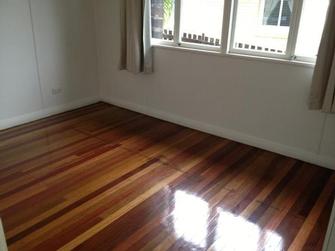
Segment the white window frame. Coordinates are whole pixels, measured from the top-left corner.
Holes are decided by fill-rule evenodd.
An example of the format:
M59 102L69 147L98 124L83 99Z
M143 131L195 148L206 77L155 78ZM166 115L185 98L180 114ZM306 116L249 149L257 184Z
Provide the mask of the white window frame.
M292 9L291 22L289 27L289 31L286 50L283 54L244 49L234 48L235 27L236 23L238 2L240 0L224 0L223 19L222 30L221 45L220 47L201 44L182 42L181 39L181 31L180 27L181 23L181 9L182 7L181 0L175 0L175 5L174 36L174 40L170 41L161 39L156 39L152 38L152 45L159 45L177 47L198 50L216 52L225 55L229 54L234 55L248 56L283 60L293 62L300 62L309 64L311 63L315 63L315 58L303 57L299 57L295 55L295 50L298 34L299 26L304 0L294 0Z
M181 30L180 28L181 24L181 17L182 5L181 0L175 0L175 8L174 12L175 16L174 25L174 40L172 41L165 40L152 38L152 44L157 45L161 45L174 46L193 49L202 50L212 51L217 52L221 52L222 43L222 39L221 42L221 46L214 46L210 45L193 43L185 42L182 41ZM227 0L223 0L225 4L225 2Z
M237 16L238 0L226 0L229 1L234 1L232 21L231 35L230 38L231 38L229 51L230 53L243 54L254 56L257 56L274 58L290 60L296 59L294 55L295 47L296 42L297 38L302 7L303 0L296 0L293 2L293 6L291 19L291 23L289 27L289 33L285 53L281 54L277 53L266 52L260 51L255 51L251 50L234 48L235 28ZM278 26L273 26L276 27Z
M295 53L295 48L294 46L293 51L294 56L293 56L296 61L306 62L311 63L315 63L317 58L317 56L312 57L300 56L296 54ZM300 22L303 8L305 3L305 0L301 0L301 3L299 17L299 22ZM298 30L297 32L297 36L295 42L295 46L296 46L298 35ZM299 26L300 23L297 25Z
M221 46L214 46L202 44L193 43L183 42L181 38L182 38L181 33L181 27L180 29L181 23L182 4L181 1L183 0L175 0L175 7L176 5L175 12L175 27L174 27L177 32L175 32L176 35L177 45L181 47L188 48L192 48L202 50L215 51L219 52L221 51L222 41L221 39ZM225 3L225 0L222 1Z

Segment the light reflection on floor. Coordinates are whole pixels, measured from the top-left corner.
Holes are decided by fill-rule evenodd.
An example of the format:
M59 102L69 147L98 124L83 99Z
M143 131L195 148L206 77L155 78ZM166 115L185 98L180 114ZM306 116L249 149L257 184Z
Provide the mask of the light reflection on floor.
M210 250L221 251L246 251L244 250L253 251L259 250L270 251L282 251L282 237L275 232L261 229L255 224L240 216L235 215L221 208L216 208L218 216L215 232L215 242L210 246ZM174 199L175 203L173 213L172 211L174 229L176 237L182 239L192 245L202 249L207 247L208 225L210 210L208 203L201 198L183 191L179 190L174 193Z
M220 211L218 221L216 232L216 240L214 244L215 250L243 250L256 251L258 246L258 241L260 234L260 230L258 226L254 224L249 222L242 217L234 215L221 209L217 209Z
M183 191L176 191L174 196L175 202L175 208L172 214L173 216L174 227L177 238L182 238L186 241L192 243L192 244L202 248L206 247L207 229L207 225L209 214L209 210L208 203L201 199L193 195L188 194Z

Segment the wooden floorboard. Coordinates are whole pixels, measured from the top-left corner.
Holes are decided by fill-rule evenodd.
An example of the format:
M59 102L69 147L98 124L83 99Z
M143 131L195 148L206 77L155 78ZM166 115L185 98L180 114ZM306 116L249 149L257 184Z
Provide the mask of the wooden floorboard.
M321 250L335 193L335 173L330 170L270 152L203 133L103 103L92 105L6 130L0 132L0 216L3 222L9 250L236 250L240 251L265 250L279 251L284 250Z

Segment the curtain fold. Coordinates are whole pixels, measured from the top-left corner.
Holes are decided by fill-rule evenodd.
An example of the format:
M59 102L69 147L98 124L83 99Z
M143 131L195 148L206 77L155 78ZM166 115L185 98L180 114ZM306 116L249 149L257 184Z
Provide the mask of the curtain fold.
M309 101L309 105L310 109L319 110L330 113L335 113L335 0L331 0L329 6L325 25L321 41L317 59L315 68L313 78L310 97Z
M150 11L150 0L120 0L121 4L120 12L121 36L120 70L126 70L133 73L138 73L142 72L147 73L152 73L152 50L150 42L151 38Z

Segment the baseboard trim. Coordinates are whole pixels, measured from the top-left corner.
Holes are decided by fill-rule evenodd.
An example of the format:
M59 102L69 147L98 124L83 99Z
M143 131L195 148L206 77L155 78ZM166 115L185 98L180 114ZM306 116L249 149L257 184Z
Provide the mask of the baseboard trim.
M233 130L211 125L203 122L185 118L180 116L144 106L122 100L104 97L101 101L117 106L148 115L160 119L174 123L221 137L266 150L314 164L335 170L335 158L324 156L311 152L267 140Z
M98 102L101 100L99 97L89 97L91 98L86 98L73 102L62 105L52 107L41 110L31 113L18 116L8 119L6 119L0 120L0 130L2 130L6 129L26 123L27 123L40 119L53 115L71 110L78 108Z
M0 220L0 251L6 251L8 250L7 247L5 235L4 230L2 224L1 217Z
M151 116L157 118L174 123L221 137L256 147L294 158L310 163L322 166L330 169L335 170L335 158L321 155L294 147L288 146L250 135L233 130L211 125L203 122L190 119L170 113L151 108L146 106L140 105L122 100L111 98L90 97L66 104L45 109L35 112L8 119L0 120L0 130L6 129L12 127L47 117L53 115L75 109L101 101Z

